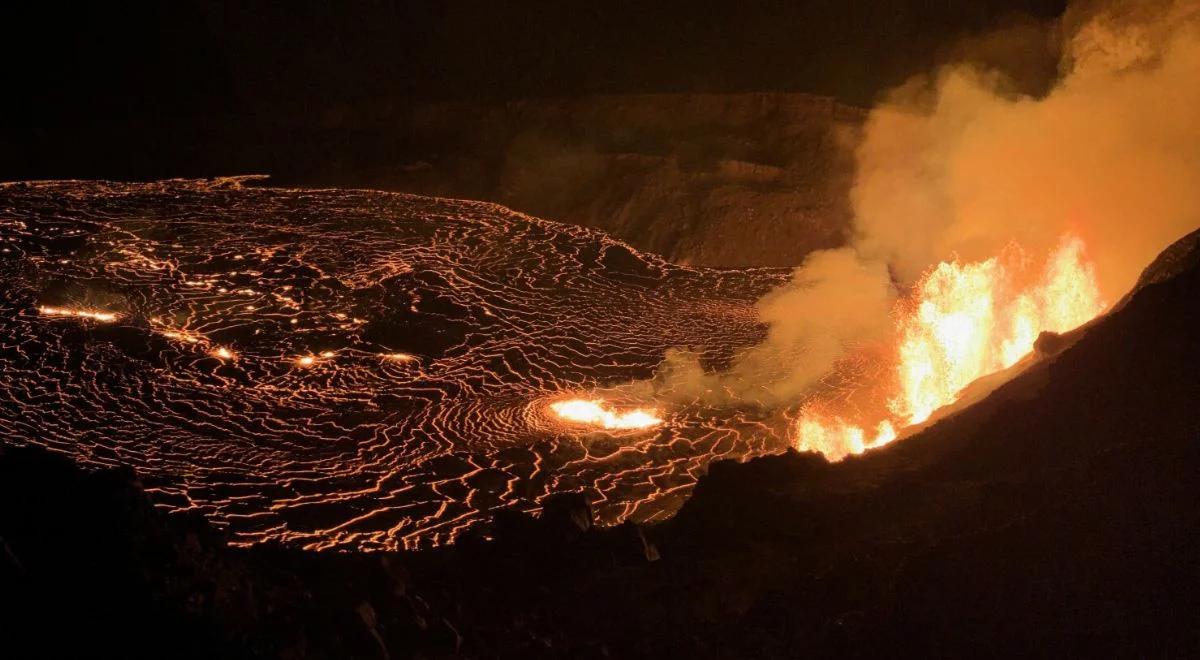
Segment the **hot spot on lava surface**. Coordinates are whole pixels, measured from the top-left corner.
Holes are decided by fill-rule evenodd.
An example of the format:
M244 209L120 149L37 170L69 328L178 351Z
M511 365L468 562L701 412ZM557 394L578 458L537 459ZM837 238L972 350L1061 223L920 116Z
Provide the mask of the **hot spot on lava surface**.
M307 547L413 548L447 542L500 507L532 508L550 492L588 490L602 522L657 520L673 513L710 460L781 450L787 433L743 412L614 400L620 409L652 408L663 423L633 429L592 427L554 415L551 404L650 375L668 347L687 346L718 362L762 337L753 301L790 276L784 269L708 270L674 266L595 231L539 220L490 204L364 191L303 191L244 187L236 180L122 184L83 181L0 185L0 356L5 361L0 427L8 443L44 445L90 465L135 467L158 506L202 512L240 544L271 540Z

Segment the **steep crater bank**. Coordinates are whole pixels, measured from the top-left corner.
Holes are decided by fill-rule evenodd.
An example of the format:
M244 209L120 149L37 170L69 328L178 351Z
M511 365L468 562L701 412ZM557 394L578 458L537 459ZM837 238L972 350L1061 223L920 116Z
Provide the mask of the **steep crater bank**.
M723 267L796 265L812 250L842 245L850 221L849 192L853 169L853 145L867 113L829 98L795 93L748 93L744 94L659 94L596 96L557 100L532 100L493 105L457 103L421 107L407 114L404 132L413 137L410 160L378 175L377 183L405 191L494 201L542 217L602 229L643 249L682 263Z

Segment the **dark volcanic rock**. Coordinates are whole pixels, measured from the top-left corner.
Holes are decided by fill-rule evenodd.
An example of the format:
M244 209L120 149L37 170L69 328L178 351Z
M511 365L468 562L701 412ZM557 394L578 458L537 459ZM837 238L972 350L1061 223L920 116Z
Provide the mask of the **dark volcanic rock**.
M198 515L165 515L152 507L131 471L118 469L87 473L60 456L35 448L0 449L0 592L6 657L396 657L453 652L454 644L439 638L420 602L406 596L403 578L382 555L322 555L263 547L245 551L227 547L221 534Z
M587 499L582 493L562 493L547 497L542 503L542 519L545 524L557 530L564 535L576 535L586 532L593 527L593 514Z
M718 267L795 266L812 250L843 246L851 215L849 200L854 145L867 112L824 97L798 93L737 93L733 94L637 94L588 96L566 99L535 99L503 103L442 103L415 108L399 123L411 138L407 163L393 163L389 169L359 173L357 183L410 192L493 201L540 217L602 229L632 245L679 262Z

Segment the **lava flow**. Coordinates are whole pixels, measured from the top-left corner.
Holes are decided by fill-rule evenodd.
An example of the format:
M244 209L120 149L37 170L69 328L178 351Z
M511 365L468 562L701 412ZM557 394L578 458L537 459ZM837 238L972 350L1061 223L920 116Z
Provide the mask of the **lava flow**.
M1015 244L998 256L977 263L942 262L925 274L915 287L910 298L898 305L894 354L894 380L878 385L889 389L886 418L869 426L823 412L816 405L805 411L796 424L797 446L804 451L819 451L832 461L887 444L899 437L896 429L925 422L939 408L955 402L965 386L984 376L1011 367L1032 351L1040 332L1065 332L1084 324L1104 310L1093 267L1085 258L1083 240L1066 235L1039 271L1029 271L1027 255Z
M0 317L0 442L46 446L92 466L132 466L158 506L203 514L241 545L271 540L299 547L398 548L443 544L507 506L533 511L549 493L584 490L593 500L599 523L656 521L674 513L711 460L776 452L788 445L787 421L758 412L673 407L667 416L651 397L598 394L653 375L666 350L697 345L707 360L719 362L763 337L754 301L787 279L786 269L722 271L675 266L596 231L539 220L490 204L361 191L298 191L240 187L236 182L176 181L150 184L64 182L0 185L0 303L13 312Z

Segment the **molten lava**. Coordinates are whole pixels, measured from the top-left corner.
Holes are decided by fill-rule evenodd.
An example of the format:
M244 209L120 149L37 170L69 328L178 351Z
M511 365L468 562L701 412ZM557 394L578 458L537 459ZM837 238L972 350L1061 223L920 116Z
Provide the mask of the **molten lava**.
M656 410L639 408L619 413L607 407L599 400L572 399L553 403L548 407L561 418L571 422L596 426L612 430L642 429L657 426L663 422Z
M1 302L16 313L0 314L0 333L6 344L0 391L10 395L0 410L0 443L51 445L92 466L129 465L154 482L163 506L201 509L238 544L276 542L294 547L396 550L446 544L490 518L496 506L582 489L604 494L593 506L597 524L648 522L673 515L711 461L762 454L788 440L786 420L683 403L661 404L640 385L620 387L653 371L673 346L697 346L716 359L760 341L755 302L790 279L785 269L686 269L616 242L601 232L539 220L489 204L365 191L293 191L263 188L213 189L211 181L149 183L51 182L0 186ZM549 405L573 398L587 400L558 415ZM303 493L271 485L303 481Z
M864 428L845 422L841 417L827 417L813 413L805 413L798 423L798 432L801 443L800 449L807 451L818 451L831 460L839 460L847 454L860 454L867 450L888 444L897 437L896 429L890 421L884 420L878 424L872 437L868 438Z
M91 320L105 323L114 321L118 318L118 314L110 312L91 310L41 306L38 310L41 315L52 317L71 317Z
M806 409L797 423L797 445L802 451L819 451L832 461L889 443L897 437L896 427L918 424L928 419L937 409L955 402L964 387L979 378L1011 366L1031 352L1041 331L1064 332L1080 326L1104 310L1092 265L1084 259L1084 242L1075 236L1064 237L1039 271L1030 272L1025 253L1015 245L994 258L974 263L942 262L924 275L908 300L897 307L897 335L895 353L895 379L887 399L891 418L878 422L870 438L865 426L845 421L841 418Z

